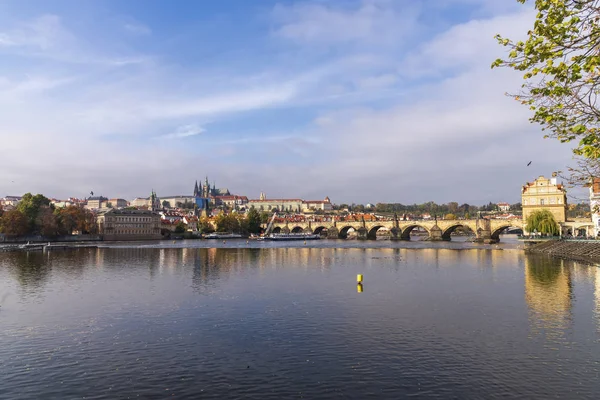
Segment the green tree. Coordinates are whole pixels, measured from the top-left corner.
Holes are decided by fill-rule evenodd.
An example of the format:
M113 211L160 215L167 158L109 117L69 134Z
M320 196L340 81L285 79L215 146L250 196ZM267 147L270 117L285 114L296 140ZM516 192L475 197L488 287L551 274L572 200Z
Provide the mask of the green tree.
M181 221L180 221L176 224L175 231L173 232L178 233L184 233L186 230L186 225Z
M29 233L29 221L23 213L17 209L13 210L7 211L6 210L0 219L0 231L8 236L23 236Z
M165 208L170 208L170 202L166 200L165 199L162 203L162 206Z
M456 219L456 215L451 213L449 213L445 215L444 219L447 220L454 220Z
M253 208L251 208L248 212L246 216L246 228L249 234L250 233L256 233L254 234L260 233L261 227L261 216L258 212L258 211Z
M560 228L553 215L549 210L544 209L535 211L527 217L526 222L525 230L531 233L536 232L543 234L553 235L558 235L560 231Z
M600 55L598 48L600 41L600 5L597 0L535 0L536 18L526 40L518 42L496 35L498 42L510 50L506 59L498 59L493 62L492 68L502 66L511 68L524 73L524 82L520 93L512 95L516 100L529 107L534 112L529 121L541 124L543 129L549 132L545 137L552 137L564 142L578 141L574 149L574 153L592 159L600 159L600 139L599 134L600 106L597 102L600 85ZM527 0L516 0L523 3Z
M28 222L28 232L35 232L39 231L39 227L37 224L38 214L42 206L50 206L50 200L44 196L40 194L36 194L35 196L30 193L26 193L18 204L17 209L27 218Z

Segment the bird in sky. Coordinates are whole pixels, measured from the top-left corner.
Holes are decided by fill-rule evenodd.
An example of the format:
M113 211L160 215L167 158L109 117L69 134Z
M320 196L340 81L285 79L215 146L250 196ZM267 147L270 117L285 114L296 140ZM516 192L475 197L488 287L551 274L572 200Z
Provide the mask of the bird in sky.
M526 165L529 166L530 166L532 162L533 161L528 161L530 162Z

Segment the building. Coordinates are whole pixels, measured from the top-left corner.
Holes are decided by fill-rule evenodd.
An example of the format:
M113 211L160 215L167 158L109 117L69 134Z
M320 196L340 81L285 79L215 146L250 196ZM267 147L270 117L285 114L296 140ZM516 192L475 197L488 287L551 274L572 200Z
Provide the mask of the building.
M133 207L149 207L151 202L151 200L148 196L148 198L143 198L137 197L129 203Z
M590 205L592 221L594 227L593 232L594 237L598 237L600 230L600 178L593 178L593 182L589 185L590 195Z
M125 210L112 209L98 215L97 220L99 231L103 236L104 240L110 241L115 240L150 240L161 239L161 220L160 215L150 210Z
M107 208L123 208L128 206L128 202L124 199L118 198L113 198L115 199L111 199L107 200L106 205Z
M232 195L227 188L217 189L214 181L212 188L208 181L208 177L205 177L205 182L204 187L200 182L200 184L196 181L193 194L194 197L205 198L213 198L217 196L227 196Z
M567 199L566 190L563 185L557 183L556 173L555 172L550 180L542 176L538 177L534 182L529 182L522 187L522 200L523 220L525 221L533 212L545 209L551 212L554 216L555 220L559 223L565 222L567 213Z
M89 197L87 200L86 208L89 209L99 209L102 207L102 203L108 200L106 197L100 196L92 196L94 197Z
M266 211L277 210L281 212L291 212L298 213L302 211L304 206L303 204L303 200L299 199L268 199L264 198L264 199L253 200L249 200L247 204L250 208L254 207L257 211Z
M161 198L161 206L167 208L183 208L187 206L189 208L193 208L195 201L195 197L191 196L181 195L174 195L172 196L166 196Z
M248 203L248 199L246 196L230 195L219 195L214 197L215 203L217 205L224 205L230 208L235 209L239 209L244 207Z
M0 206L12 206L14 207L21 201L22 197L20 196L7 196L0 199Z
M333 207L328 197L325 197L325 199L321 201L303 201L303 211L314 211L319 210L328 211L333 209Z
M509 203L501 202L499 203L497 203L498 210L501 212L506 212L510 211L510 205Z

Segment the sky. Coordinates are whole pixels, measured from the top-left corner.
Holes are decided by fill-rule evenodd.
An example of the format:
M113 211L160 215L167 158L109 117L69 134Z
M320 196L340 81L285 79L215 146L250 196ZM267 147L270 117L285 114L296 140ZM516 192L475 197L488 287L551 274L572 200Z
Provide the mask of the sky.
M518 91L522 76L514 71L489 68L494 59L505 56L505 49L495 42L495 34L519 39L531 28L535 14L531 7L514 1L482 0L317 0L309 1L233 0L205 1L127 0L0 0L0 196L31 192L59 198L100 195L130 199L156 191L158 195L191 195L195 180L208 180L235 193L257 199L262 191L270 198L299 198L315 200L329 196L334 203L420 203L428 201L478 204L520 201L521 186L526 182L573 164L570 146L543 137L540 127L529 123L529 110L504 94Z

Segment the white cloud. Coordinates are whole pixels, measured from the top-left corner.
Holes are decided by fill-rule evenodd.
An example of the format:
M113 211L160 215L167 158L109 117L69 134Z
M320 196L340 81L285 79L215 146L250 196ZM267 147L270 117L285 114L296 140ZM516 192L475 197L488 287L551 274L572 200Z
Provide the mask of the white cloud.
M125 30L133 34L138 35L149 35L153 32L152 31L149 27L143 24L134 22L130 22L125 24L124 25Z
M319 45L360 42L367 42L371 44L387 44L400 41L414 30L416 21L417 9L408 3L404 3L402 9L396 9L391 1L364 0L358 8L345 8L341 5L330 3L326 5L318 3L296 3L291 6L277 5L273 12L274 17L280 24L275 33L283 38L294 40L303 43L310 43Z
M190 125L185 125L178 127L175 131L163 136L165 138L185 138L198 135L206 131L197 124L188 124Z

